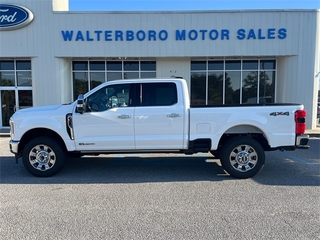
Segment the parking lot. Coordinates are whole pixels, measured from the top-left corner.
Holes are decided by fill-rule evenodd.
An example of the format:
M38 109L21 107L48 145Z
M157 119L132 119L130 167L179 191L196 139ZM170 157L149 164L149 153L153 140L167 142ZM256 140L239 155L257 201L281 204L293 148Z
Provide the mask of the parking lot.
M0 225L0 239L7 239L320 239L320 186L320 139L316 138L310 140L311 149L288 152L275 151L266 153L266 164L262 171L252 179L240 180L231 177L224 172L219 162L206 153L189 156L168 154L152 155L105 155L98 157L84 157L80 159L70 159L64 169L52 178L37 178L30 175L24 168L21 161L15 165L14 156L9 152L8 145L9 138L2 137L0 141Z

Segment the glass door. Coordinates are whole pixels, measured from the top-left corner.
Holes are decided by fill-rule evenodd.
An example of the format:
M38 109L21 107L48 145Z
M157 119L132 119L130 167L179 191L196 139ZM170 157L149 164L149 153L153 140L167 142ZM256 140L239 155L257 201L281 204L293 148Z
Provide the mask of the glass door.
M32 90L21 90L18 89L14 90L1 90L0 93L0 102L1 108L0 112L1 118L1 123L0 127L9 127L9 120L15 111L33 106L32 97Z
M5 60L0 60L0 118L1 116L0 128L9 128L9 120L12 115L16 111L20 109L29 107L33 106L32 97L32 79L31 64L31 60L7 60L3 59Z
M9 125L9 120L11 116L12 116L16 109L16 105L15 90L2 90L0 91L1 99L1 109L2 123L2 127L8 127Z
M18 96L18 100L16 106L17 106L16 110L22 109L26 108L31 107L33 106L32 95L32 90L22 90L18 89L16 93L16 96Z

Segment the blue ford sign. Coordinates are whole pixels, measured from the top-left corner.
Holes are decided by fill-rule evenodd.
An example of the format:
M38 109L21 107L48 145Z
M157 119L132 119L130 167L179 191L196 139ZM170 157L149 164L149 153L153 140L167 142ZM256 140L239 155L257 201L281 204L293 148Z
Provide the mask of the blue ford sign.
M28 9L24 7L19 5L7 4L0 4L0 30L11 30L21 28L29 24L33 19L33 13Z

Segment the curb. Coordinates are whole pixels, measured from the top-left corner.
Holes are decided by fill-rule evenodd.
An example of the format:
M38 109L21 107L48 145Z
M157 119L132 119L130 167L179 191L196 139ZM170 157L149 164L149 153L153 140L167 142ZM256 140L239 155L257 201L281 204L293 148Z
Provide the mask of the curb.
M2 133L0 133L0 138L3 138L10 137L10 134Z

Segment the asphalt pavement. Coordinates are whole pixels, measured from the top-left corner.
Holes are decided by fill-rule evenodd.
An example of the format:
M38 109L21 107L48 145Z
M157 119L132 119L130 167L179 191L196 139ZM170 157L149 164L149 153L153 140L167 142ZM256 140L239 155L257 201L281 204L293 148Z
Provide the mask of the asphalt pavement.
M100 157L84 157L80 159L69 159L67 165L59 174L49 178L38 178L31 175L24 169L20 159L17 165L8 147L9 137L2 137L0 143L0 239L60 239L64 240L75 239L217 239L294 239L305 240L320 239L320 187L320 139L312 137L310 141L311 148L307 150L300 149L292 152L266 152L266 164L260 173L253 178L242 180L233 178L224 172L218 160L213 159L209 154L199 154L192 156L165 154L155 155L139 154L130 154L104 155Z

